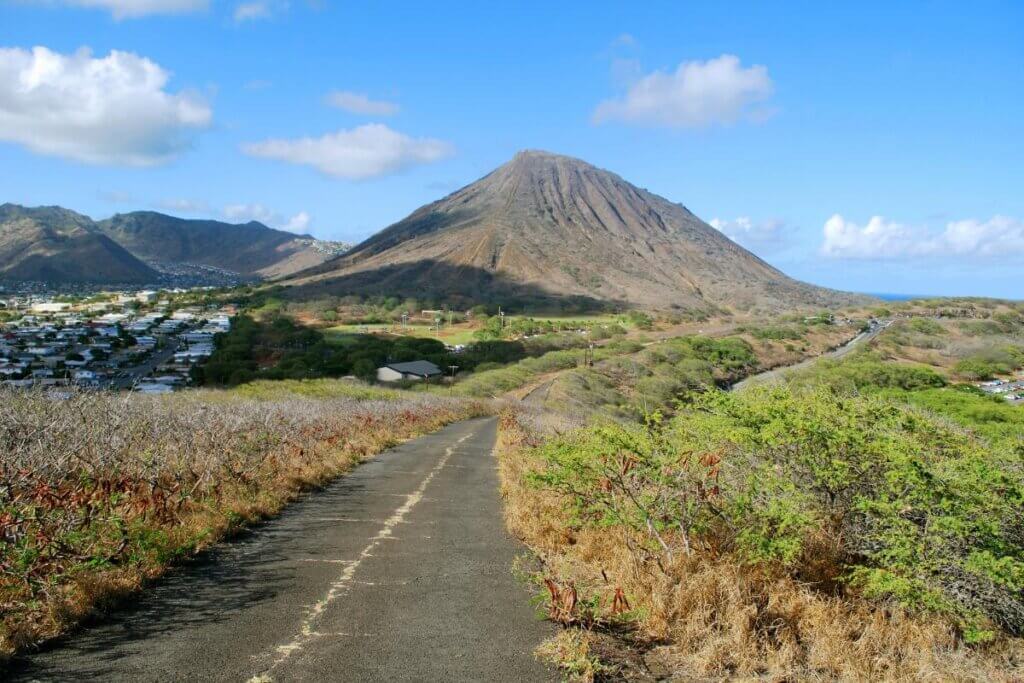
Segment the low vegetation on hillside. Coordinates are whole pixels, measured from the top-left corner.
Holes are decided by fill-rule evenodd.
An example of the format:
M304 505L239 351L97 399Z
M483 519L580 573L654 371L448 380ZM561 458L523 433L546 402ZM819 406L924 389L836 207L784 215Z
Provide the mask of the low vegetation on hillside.
M162 397L77 393L65 398L30 392L4 392L0 398L0 560L0 653L7 654L59 633L160 573L168 564L192 554L249 522L275 513L304 489L321 485L385 448L453 421L481 414L486 407L473 401L379 391L339 381L313 383L252 384L241 393L199 392Z
M556 394L557 382L543 411L534 406L507 412L502 419L501 465L510 527L542 556L551 617L570 628L543 649L571 674L586 679L675 671L713 678L1013 680L1024 671L1024 410L960 384L955 362L931 366L895 357L886 331L874 351L854 353L842 361L822 361L778 384L728 393L714 387L728 371L727 361L663 345L636 354L633 378L607 363L562 375L568 390ZM894 335L943 335L957 321L928 319L894 328ZM566 397L581 393L592 398L565 407ZM747 373L757 365L745 362L732 370ZM744 342L755 359L758 343Z
M216 386L234 386L257 380L291 380L353 376L368 382L375 381L377 369L385 364L426 359L448 373L452 365L464 374L477 370L485 370L555 351L584 346L589 342L580 335L546 335L527 340L489 340L475 342L457 354L439 340L408 335L366 334L355 333L327 336L320 330L303 325L284 315L272 314L261 320L245 314L237 316L229 333L218 336L215 342L215 352L204 366L196 368L194 373L197 383Z

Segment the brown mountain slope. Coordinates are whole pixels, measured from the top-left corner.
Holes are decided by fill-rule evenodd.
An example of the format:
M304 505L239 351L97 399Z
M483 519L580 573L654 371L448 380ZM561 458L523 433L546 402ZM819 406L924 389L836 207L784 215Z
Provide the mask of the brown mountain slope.
M10 204L0 205L0 280L15 281L43 281L53 283L149 284L159 281L158 274L118 244L97 230L91 219L68 210L57 207L26 208Z
M218 221L183 219L148 211L140 211L116 216L98 223L99 229L140 258L152 262L188 264L210 266L249 276L275 277L287 275L323 262L343 250L341 244L320 242L310 237L274 229L255 221L243 224L231 224Z
M659 308L713 304L777 309L798 306L821 306L850 302L858 297L797 282L734 243L683 207L628 183L616 175L574 158L527 150L482 179L420 209L362 243L343 256L306 271L286 283L309 290L344 291L485 300L521 296L527 298L581 298Z

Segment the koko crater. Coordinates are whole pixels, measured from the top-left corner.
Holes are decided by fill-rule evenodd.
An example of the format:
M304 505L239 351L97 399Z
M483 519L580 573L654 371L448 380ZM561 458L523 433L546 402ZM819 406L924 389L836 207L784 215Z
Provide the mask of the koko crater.
M614 174L573 158L529 149L481 179L413 212L339 257L292 276L284 284L325 291L353 291L460 297L468 300L570 298L660 308L714 304L770 307L818 306L857 301L858 297L795 281L723 235L682 206L633 185Z

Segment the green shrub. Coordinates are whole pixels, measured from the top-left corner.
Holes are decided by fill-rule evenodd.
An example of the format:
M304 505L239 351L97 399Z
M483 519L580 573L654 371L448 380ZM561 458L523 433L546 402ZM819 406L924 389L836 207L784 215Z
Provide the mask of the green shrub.
M1019 454L1002 443L988 443L927 414L882 397L843 397L830 389L802 390L782 386L729 393L714 391L692 396L671 421L655 415L643 425L600 425L557 438L535 452L544 466L535 476L536 484L558 490L569 499L577 526L624 526L649 539L648 553L733 553L748 562L815 581L844 583L869 598L893 600L910 609L945 614L959 623L968 639L979 639L999 628L1016 635L1024 634L1024 481Z
M923 366L900 364L882 361L880 357L873 353L859 353L840 361L825 359L820 360L807 370L794 377L795 382L802 385L812 385L821 384L837 388L867 391L888 388L912 390L941 387L946 385L946 379L933 369Z
M939 335L946 334L946 330L941 324L934 320L927 318L919 318L912 318L907 324L908 328L913 331L921 334L930 335Z

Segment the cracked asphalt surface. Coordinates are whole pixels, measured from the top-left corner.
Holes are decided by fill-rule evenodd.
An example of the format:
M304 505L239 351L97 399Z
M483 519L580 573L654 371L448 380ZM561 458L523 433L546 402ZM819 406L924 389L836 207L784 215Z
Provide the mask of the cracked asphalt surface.
M236 540L221 545L171 573L119 611L40 652L19 661L2 678L19 681L557 681L556 673L535 661L531 652L554 628L537 618L526 587L511 574L512 561L522 549L507 533L502 519L495 458L496 419L487 418L462 422L391 449Z

